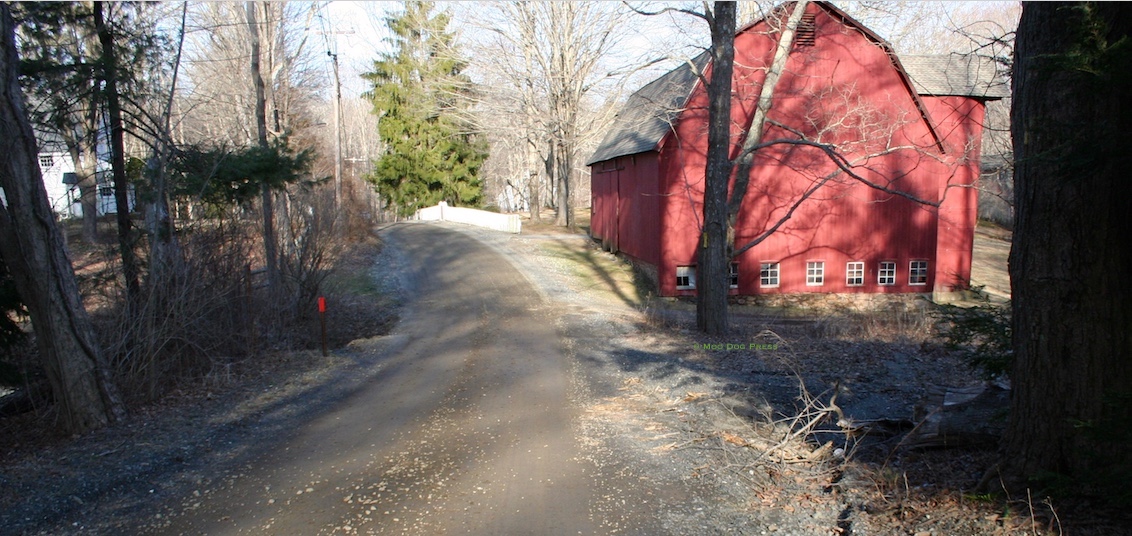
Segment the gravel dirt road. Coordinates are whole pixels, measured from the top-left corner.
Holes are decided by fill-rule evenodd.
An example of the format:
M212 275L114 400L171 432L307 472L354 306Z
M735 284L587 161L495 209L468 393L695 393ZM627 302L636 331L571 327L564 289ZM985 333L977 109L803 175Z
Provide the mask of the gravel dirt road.
M590 534L595 531L588 511L594 491L584 471L571 425L573 407L568 399L568 364L550 307L524 276L491 248L462 234L431 225L408 224L387 228L382 237L408 261L402 274L411 300L378 375L334 408L304 424L262 458L253 461L229 487L195 502L158 531L163 533L224 534L265 531L280 534L353 533Z

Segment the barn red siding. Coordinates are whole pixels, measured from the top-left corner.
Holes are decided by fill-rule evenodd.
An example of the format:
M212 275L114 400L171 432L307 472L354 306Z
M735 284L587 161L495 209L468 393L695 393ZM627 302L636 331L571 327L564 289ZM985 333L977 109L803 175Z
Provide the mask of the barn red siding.
M659 212L660 202L657 171L658 157L657 152L647 152L598 163L591 166L593 207L592 211L591 234L595 239L600 239L604 247L611 251L621 253L634 259L654 266L659 264Z
M935 270L934 291L947 292L969 288L974 232L977 219L977 189L973 187L979 175L979 169L982 129L985 116L985 106L976 100L962 97L930 97L924 99L929 111L948 147L958 159L954 174L939 185L942 202L938 211L937 264Z

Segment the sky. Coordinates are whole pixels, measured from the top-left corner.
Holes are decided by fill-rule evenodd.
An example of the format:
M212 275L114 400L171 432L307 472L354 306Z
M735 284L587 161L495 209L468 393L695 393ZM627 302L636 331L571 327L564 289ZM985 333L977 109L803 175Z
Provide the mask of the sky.
M328 32L329 46L338 52L343 91L343 95L358 95L366 90L366 83L360 76L369 70L379 53L389 51L390 47L386 42L388 32L383 18L386 12L399 10L402 2L388 1L377 2L369 1L333 1L322 11L327 21L320 24L324 29L319 31Z
M322 14L324 20L317 21L320 28L311 30L327 36L330 48L337 47L344 95L359 95L367 89L365 81L359 77L368 71L379 54L392 50L387 41L389 35L384 18L388 13L400 11L402 3L398 1L348 1L336 0L328 3ZM706 26L702 22L691 21L686 17L664 15L656 18L641 17L628 31L624 45L634 54L647 55L646 51L657 48L659 42L671 43L673 39L689 43L691 38L678 26L703 25L701 38L707 35ZM459 37L463 43L476 39L478 30L472 25L459 23L477 16L476 12L485 2L442 2L439 7L452 9L455 22L449 28L464 34ZM653 70L642 83L674 67L678 60L674 60Z
M380 53L390 51L385 16L401 9L402 3L398 1L336 1L326 3L312 29L324 42L324 46L338 53L344 97L359 95L368 88L361 75L369 70ZM706 24L687 15L667 14L653 17L635 16L625 27L623 48L631 57L652 59L671 56L668 60L636 75L628 85L638 87L675 66L681 61L698 53L696 46L705 46L709 38ZM918 17L914 27L916 33L929 33L954 24L952 15L964 11L981 10L1004 2L952 2L935 5L939 8L932 12L929 2L893 2L889 4L869 3L882 6L866 24L886 38L894 41L899 53L902 47L916 45L916 35L887 35L886 27L910 26L900 21L909 17ZM450 9L453 14L452 30L461 33L459 42L467 44L486 32L469 23L482 13L485 2L440 2L437 7ZM634 2L634 4L656 10L666 5L687 5L687 2ZM855 14L854 7L862 2L845 1L836 4ZM617 3L609 2L612 8Z

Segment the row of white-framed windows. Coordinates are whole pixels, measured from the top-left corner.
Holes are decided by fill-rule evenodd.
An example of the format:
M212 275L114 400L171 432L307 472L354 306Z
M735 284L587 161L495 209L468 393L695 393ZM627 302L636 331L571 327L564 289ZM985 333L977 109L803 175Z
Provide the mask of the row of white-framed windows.
M39 160L40 168L43 169L50 168L54 166L54 160L53 155L39 155Z
M806 271L806 286L820 286L824 284L824 261L808 261Z
M780 285L780 262L762 262L760 266L760 287L771 289ZM678 266L676 272L676 290L691 290L696 288L695 266ZM824 286L825 265L824 261L807 261L806 272L806 286ZM909 285L926 285L928 274L928 260L916 260L909 263ZM863 286L865 276L864 261L851 261L846 264L846 286ZM897 263L892 261L881 261L878 266L877 284L885 286L895 285L897 276ZM729 263L729 287L733 289L738 288L739 278L739 263Z

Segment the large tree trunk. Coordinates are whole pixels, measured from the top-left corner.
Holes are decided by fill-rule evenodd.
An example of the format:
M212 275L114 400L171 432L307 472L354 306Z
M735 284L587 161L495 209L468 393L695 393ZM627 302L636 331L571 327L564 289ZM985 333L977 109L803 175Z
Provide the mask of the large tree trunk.
M549 189L548 196L548 202L554 205L557 201L556 192L556 188L558 184L557 179L557 172L555 144L552 138L547 144L547 157L543 160Z
M555 159L557 168L556 172L558 183L558 209L556 221L556 225L573 229L574 222L573 213L573 206L571 196L571 171L572 163L570 157L571 152L562 141L556 142Z
M528 175L529 205L530 217L532 222L541 222L540 174L538 168L540 158L538 153L537 144L534 138L533 130L529 129L526 147L527 153Z
M266 106L265 86L260 65L260 38L256 14L256 2L248 0L245 4L246 15L251 45L251 72L255 89L256 102L255 109L257 128L257 141L261 147L267 147ZM274 193L266 181L262 186L263 232L266 270L269 292L276 292L279 288L279 278L277 243L274 222L273 197Z
M11 271L21 298L30 313L39 350L66 429L72 432L81 432L100 427L124 416L124 406L110 378L110 371L95 343L93 328L83 307L61 232L56 224L36 161L37 145L27 115L17 77L18 62L14 38L14 24L7 4L0 3L0 153L0 185L4 193L4 203L0 211L0 253Z
M1132 62L1125 46L1111 46L1132 33L1132 6L1122 3L1077 4L1029 3L1024 7L1017 34L1012 125L1016 161L1015 190L1016 223L1010 260L1015 358L1011 418L1004 440L1004 473L1022 484L1026 477L1054 474L1088 477L1132 467L1132 451L1127 446L1132 387L1132 290L1126 279L1132 262L1132 200L1127 188L1132 166L1128 153L1132 116L1127 100L1132 96Z
M709 144L706 168L704 203L704 226L700 247L697 288L697 325L701 331L711 334L724 333L728 328L727 296L730 287L729 264L735 248L733 228L747 190L749 175L754 157L753 148L761 142L777 84L792 48L795 31L807 6L807 1L798 2L779 32L776 49L762 86L757 107L736 161L730 160L731 139L730 130L731 89L733 69L735 26L734 6L724 13L725 2L717 2L711 24L713 44L712 76L709 91ZM736 170L735 184L729 200L728 189L732 170ZM726 79L722 72L726 60Z
M733 167L729 157L731 114L731 88L734 58L735 16L735 2L716 2L711 16L712 52L712 68L709 86L709 119L702 234L700 242L697 272L697 325L699 330L709 334L721 334L728 330L727 292L729 287L728 280L727 223L728 219L727 202L728 185Z
M102 48L101 57L102 79L104 83L103 94L106 100L110 126L110 141L112 174L113 180L119 247L128 303L131 308L136 305L140 292L140 281L138 261L135 252L129 201L129 187L125 169L124 144L124 126L117 82L118 78L118 67L114 37L104 18L103 9L105 2L95 2L93 11L96 31Z

